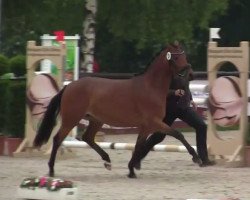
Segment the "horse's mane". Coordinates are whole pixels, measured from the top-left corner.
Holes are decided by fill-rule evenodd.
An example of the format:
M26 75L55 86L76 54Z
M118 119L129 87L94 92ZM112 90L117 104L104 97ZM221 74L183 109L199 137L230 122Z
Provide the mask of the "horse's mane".
M147 71L149 67L155 59L156 57L160 55L161 52L167 48L167 45L163 45L165 46L162 46L160 50L155 53L154 55L146 65L146 66L143 71L138 73L134 74L134 76L138 76L143 74Z
M160 50L156 53L155 54L151 59L142 72L137 73L133 76L138 76L143 74L147 71L149 67L155 59L158 55L159 56L161 52L170 46L174 47L175 48L179 47L180 46L178 41L174 41L174 42L167 45L162 45Z

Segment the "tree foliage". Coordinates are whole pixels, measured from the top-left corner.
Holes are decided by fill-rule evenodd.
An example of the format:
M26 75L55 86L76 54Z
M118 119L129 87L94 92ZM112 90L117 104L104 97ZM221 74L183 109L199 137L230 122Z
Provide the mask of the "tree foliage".
M179 40L187 46L188 52L192 59L192 63L195 67L204 70L205 64L204 55L206 47L202 46L203 53L202 56L198 55L201 49L201 43L195 38L199 38L196 33L208 32L209 23L225 12L228 4L228 0L217 1L213 0L208 1L192 0L183 1L179 0L171 1L173 0L129 0L125 1L115 0L107 0L103 1L99 1L97 17L97 34L96 53L99 61L101 62L102 70L110 72L139 72L143 70L148 62L161 47L167 43L175 40ZM202 67L199 62L204 62ZM207 42L207 37L204 41Z
M25 53L26 43L29 40L33 40L40 41L40 36L47 33L53 35L54 30L65 30L67 35L74 35L78 33L81 34L82 24L84 18L84 14L83 10L84 6L84 0L52 0L41 0L37 1L31 0L3 0L3 5L2 12L3 10L2 21L3 26L2 31L2 39L3 43L2 50L6 54L10 56L22 53Z
M197 0L189 0L185 1L179 0L163 0L165 1L157 0L129 0L125 1L117 0L108 0L104 1L99 1L98 20L99 23L105 23L109 31L116 37L118 37L128 41L135 41L137 48L141 49L148 45L160 44L175 40L187 41L192 38L193 34L194 28L208 29L209 22L215 17L224 12L227 7L227 0L216 1L216 0L205 1Z
M249 13L250 5L250 1L248 0L240 0L242 1L235 0L231 0L226 14L221 17L213 22L213 24L219 27L221 27L220 36L221 34L221 40L217 41L222 45L229 46L238 46L240 41L250 41L250 26L247 24L250 24L250 11Z
M195 55L199 49L199 39L204 39L202 32L208 31L209 24L223 14L227 9L229 0L211 0L207 1L199 0L140 0L98 0L98 9L96 19L97 24L96 31L96 57L101 67L101 71L114 72L137 72L143 70L153 56L163 45L176 39L182 41L190 50L190 56ZM51 34L56 30L65 30L67 35L73 35L77 34L82 35L84 16L85 0L41 0L37 1L31 0L3 0L2 31L2 45L1 49L6 55L11 56L25 53L26 43L29 40L33 40L40 41L40 36L46 33Z

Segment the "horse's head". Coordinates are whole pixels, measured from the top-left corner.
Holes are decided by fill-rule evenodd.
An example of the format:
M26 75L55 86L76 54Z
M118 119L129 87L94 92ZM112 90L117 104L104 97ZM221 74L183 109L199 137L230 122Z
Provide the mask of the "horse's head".
M163 62L169 65L174 73L174 74L178 74L181 75L190 69L191 65L187 62L185 51L182 49L181 45L177 42L173 43L175 44L171 44L166 47L161 53L161 56L163 60Z

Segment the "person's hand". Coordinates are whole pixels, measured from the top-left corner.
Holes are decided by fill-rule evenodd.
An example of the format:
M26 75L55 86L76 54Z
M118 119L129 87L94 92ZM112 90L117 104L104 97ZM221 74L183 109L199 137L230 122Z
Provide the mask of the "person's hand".
M193 100L190 102L192 107L193 107L194 110L197 110L197 105Z
M184 95L185 93L185 91L181 89L177 89L176 91L175 89L175 96L179 96L180 97Z

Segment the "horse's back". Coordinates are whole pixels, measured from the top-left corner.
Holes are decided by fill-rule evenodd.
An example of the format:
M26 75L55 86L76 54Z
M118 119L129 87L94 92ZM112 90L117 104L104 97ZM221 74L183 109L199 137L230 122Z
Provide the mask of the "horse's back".
M127 126L137 123L135 118L138 118L138 114L136 111L136 100L135 102L136 95L134 89L134 83L133 79L123 79L119 80L115 79L110 79L94 77L86 77L73 82L67 86L63 99L62 104L68 104L70 108L65 112L82 112L85 116L85 114L89 114L95 117L101 121L108 124L112 125ZM131 120L125 118L134 118L134 122Z

